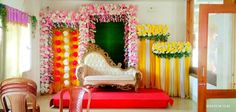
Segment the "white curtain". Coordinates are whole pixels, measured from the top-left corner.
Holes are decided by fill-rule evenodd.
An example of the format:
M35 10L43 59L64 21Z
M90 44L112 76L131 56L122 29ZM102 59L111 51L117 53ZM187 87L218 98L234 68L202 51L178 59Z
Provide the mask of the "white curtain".
M5 62L5 70L4 77L6 78L17 77L21 77L23 72L30 70L31 56L31 37L30 25L24 26L19 24L11 23L7 23L7 27L5 39L5 54L4 58Z

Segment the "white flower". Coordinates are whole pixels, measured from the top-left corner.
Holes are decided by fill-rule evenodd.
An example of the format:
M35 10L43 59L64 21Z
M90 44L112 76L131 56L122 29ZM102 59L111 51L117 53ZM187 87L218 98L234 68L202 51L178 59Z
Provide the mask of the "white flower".
M64 31L63 34L64 36L68 36L68 31Z
M67 73L65 73L64 76L65 79L69 78L69 74Z
M64 80L65 87L66 86L70 85L69 84L69 81L68 80Z
M69 57L69 52L65 52L64 55L65 57Z
M69 46L68 45L64 45L64 48L67 52L69 50Z
M64 59L66 60L63 60L63 64L66 65L68 65L69 64L68 59Z
M67 43L69 42L69 39L68 38L64 38L64 42Z
M49 84L48 85L47 83L43 85L47 88L49 87Z
M65 72L68 72L70 70L69 66L65 66L64 69Z
M95 39L91 39L91 43L95 43Z

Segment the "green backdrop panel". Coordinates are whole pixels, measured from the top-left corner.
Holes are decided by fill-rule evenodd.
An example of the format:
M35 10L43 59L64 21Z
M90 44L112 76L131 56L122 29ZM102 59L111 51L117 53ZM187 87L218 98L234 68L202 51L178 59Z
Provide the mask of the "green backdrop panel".
M96 23L95 43L98 45L108 53L111 58L116 64L118 63L122 63L122 66L124 66L124 46L124 23L122 22L109 22L107 23L103 22L101 23Z

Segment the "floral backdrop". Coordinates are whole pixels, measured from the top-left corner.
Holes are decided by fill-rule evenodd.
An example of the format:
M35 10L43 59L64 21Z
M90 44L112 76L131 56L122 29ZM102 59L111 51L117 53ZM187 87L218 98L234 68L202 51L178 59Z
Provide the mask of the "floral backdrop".
M89 42L94 43L95 43L95 37L94 32L96 32L96 22L124 22L125 24L125 30L124 35L125 33L124 41L125 39L125 45L124 47L125 51L125 55L124 53L125 58L124 62L129 66L136 67L137 63L137 42L138 38L136 32L136 24L137 26L136 15L137 7L133 5L117 4L85 4L80 8L79 13L81 14L79 24L80 29L80 34L79 39L80 37L79 48L79 59L82 59L81 58L86 51L86 47L87 47Z
M124 45L125 55L124 53L125 58L124 62L126 62L127 66L136 67L137 65L137 44L138 38L136 32L136 24L137 26L136 15L137 7L133 5L117 4L85 4L77 11L63 11L57 10L53 11L48 8L44 9L40 11L40 90L41 94L51 93L55 91L55 87L62 86L53 83L57 81L64 86L69 85L74 83L69 80L64 80L64 77L67 77L67 74L65 73L68 69L64 62L60 63L62 65L63 63L64 69L62 74L60 71L60 78L54 75L58 75L59 72L54 69L54 66L60 66L56 61L57 57L55 57L55 53L61 51L53 46L59 43L54 40L53 36L57 35L58 31L54 31L53 29L64 28L68 28L72 29L76 31L79 28L80 33L77 38L78 38L78 53L78 62L71 62L74 63L79 64L81 59L83 55L86 51L87 46L91 43L95 43L94 34L96 30L95 23L98 22L125 22L125 30L124 34L125 34L124 40L125 46ZM63 32L60 31L60 34L65 36ZM67 55L65 50L64 53L64 57ZM75 78L72 74L72 79Z
M61 90L63 88L71 86L75 86L79 84L79 83L75 74L78 63L78 39L79 32L76 30L71 29L67 28L61 28L59 29L54 29L53 32L52 44L53 58L53 75L54 81L52 86L53 92L57 92Z

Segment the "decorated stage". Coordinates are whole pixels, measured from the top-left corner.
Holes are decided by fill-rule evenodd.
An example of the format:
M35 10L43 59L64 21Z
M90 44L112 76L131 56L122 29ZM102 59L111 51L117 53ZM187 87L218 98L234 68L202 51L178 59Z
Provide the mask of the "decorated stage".
M92 90L92 93L91 108L166 108L170 105L173 105L174 100L161 90L155 89L139 89L138 92L130 91L121 91L94 89L96 90ZM59 92L53 96L50 102L50 106L56 108L60 107L59 106L60 92ZM69 96L67 91L64 95L63 104L64 107L68 107L69 103ZM87 103L87 96L86 94L83 100L83 107L86 107Z

